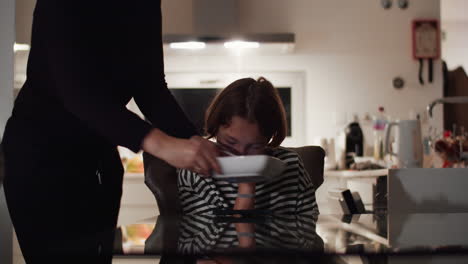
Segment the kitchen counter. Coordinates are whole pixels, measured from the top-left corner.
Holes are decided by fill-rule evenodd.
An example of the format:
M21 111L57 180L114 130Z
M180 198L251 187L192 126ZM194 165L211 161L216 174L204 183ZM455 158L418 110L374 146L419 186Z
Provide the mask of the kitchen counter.
M124 181L126 180L135 181L144 180L144 173L137 173L129 172L125 172L124 175Z
M325 170L324 173L324 177L332 177L346 179L356 179L360 178L363 179L375 178L380 176L384 176L388 175L388 173L389 169L380 169L376 170L363 170L359 171L355 170Z
M122 185L123 190L119 215L118 224L126 224L134 222L138 220L152 216L159 213L158 207L156 201L154 194L149 189L144 182L144 173L124 173L123 186Z
M381 210L382 208L386 208L386 200L385 195L387 191L385 177L389 174L389 169L381 169L377 170L363 170L359 171L355 170L324 170L324 184L317 190L316 194L321 212L329 214L336 213L343 213L341 206L338 206L337 202L330 196L330 192L335 192L340 189L343 190L348 189L352 192L358 193L367 211Z

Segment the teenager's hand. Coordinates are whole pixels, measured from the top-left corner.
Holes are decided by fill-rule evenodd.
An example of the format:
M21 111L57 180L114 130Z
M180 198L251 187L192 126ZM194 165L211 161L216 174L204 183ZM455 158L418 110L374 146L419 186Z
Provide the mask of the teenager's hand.
M219 154L219 151L214 143L199 136L194 136L189 139L183 139L172 137L158 129L154 129L144 138L142 146L143 150L167 162L173 166L179 168L188 169L206 176L211 176L214 170L218 173L222 173L216 158Z

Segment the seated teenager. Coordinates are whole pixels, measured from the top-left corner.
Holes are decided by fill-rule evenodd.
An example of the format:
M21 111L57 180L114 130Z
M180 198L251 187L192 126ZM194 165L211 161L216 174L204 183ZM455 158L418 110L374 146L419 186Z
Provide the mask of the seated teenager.
M298 154L280 146L287 133L287 127L284 107L277 91L270 82L263 78L256 80L249 77L232 82L215 97L206 111L205 120L205 129L209 138L215 139L218 144L229 151L238 155L270 155L283 161L286 165L284 172L270 181L266 181L254 183L233 183L216 179L187 170L178 170L178 186L183 214L213 214L214 209L230 209L241 210L252 209L267 210L275 214L318 214L318 209L315 197L315 188L310 177L304 168L303 163Z

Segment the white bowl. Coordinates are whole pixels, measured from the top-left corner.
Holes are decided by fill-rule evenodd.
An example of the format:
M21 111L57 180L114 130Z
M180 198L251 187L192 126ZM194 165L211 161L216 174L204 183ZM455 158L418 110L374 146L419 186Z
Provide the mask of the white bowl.
M237 156L219 157L217 158L222 170L223 174L214 173L213 178L220 179L232 182L254 182L268 180L280 175L285 168L285 163L277 158L265 155L250 155L246 156Z

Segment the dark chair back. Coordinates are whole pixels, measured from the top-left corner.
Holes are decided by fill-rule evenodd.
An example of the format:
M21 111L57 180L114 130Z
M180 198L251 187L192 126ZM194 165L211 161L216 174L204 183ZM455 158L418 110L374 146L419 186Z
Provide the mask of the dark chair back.
M177 170L166 162L147 153L143 153L144 169L145 183L154 195L158 206L160 215L177 215L181 214L181 208L178 194L177 179Z
M325 151L319 146L302 146L304 147L292 148L287 148L294 151L298 153L304 164L305 169L311 177L314 185L317 190L321 186L324 181L324 165Z
M177 176L176 169L167 163L147 153L143 153L143 158L145 170L145 183L155 196L159 209L160 215L177 215L181 214L180 199L179 201L177 182ZM303 160L305 169L312 178L313 183L318 189L324 180L323 175L325 151L320 146L303 146L305 147L292 148L288 148L298 153L302 160Z

